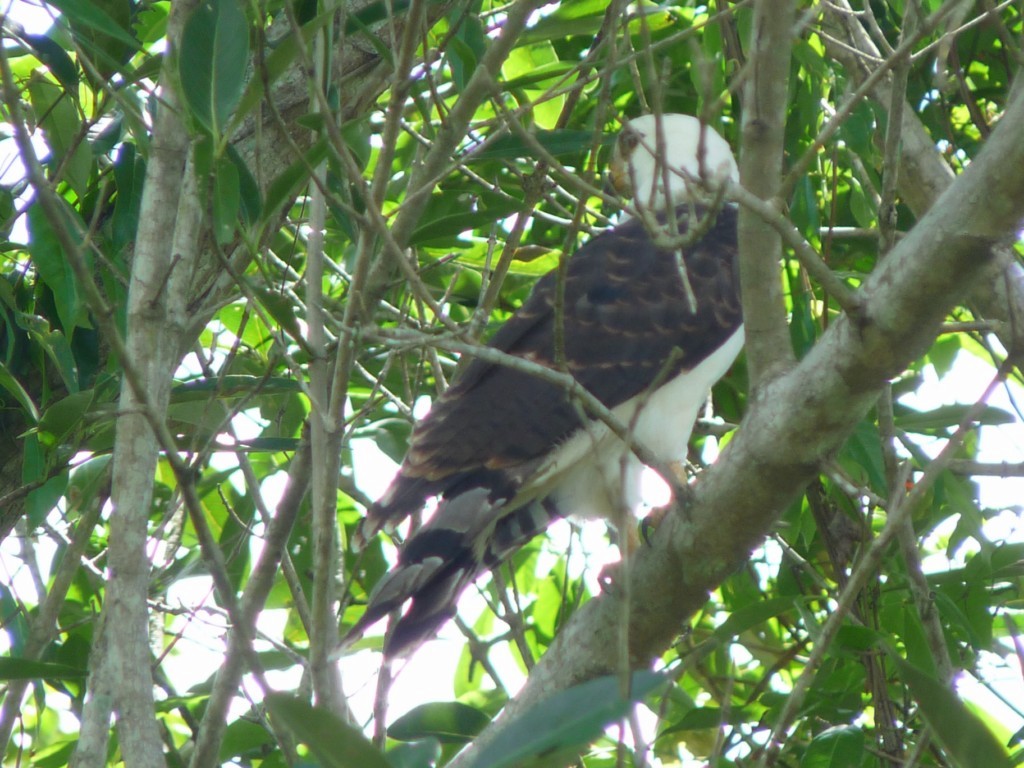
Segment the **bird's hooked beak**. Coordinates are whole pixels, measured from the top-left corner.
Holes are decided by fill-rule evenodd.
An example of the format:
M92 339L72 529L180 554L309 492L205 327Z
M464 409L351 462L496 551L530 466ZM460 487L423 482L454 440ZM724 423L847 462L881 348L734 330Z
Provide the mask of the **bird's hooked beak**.
M634 193L632 175L630 171L632 154L642 138L638 132L628 126L618 135L608 170L608 179L613 189L620 197L628 199L632 197Z

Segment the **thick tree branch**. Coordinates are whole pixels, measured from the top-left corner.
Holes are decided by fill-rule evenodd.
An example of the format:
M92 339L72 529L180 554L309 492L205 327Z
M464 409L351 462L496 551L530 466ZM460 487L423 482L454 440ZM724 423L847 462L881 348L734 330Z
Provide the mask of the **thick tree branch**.
M135 367L142 381L123 379L114 441L107 598L104 610L106 626L117 630L105 633L110 675L114 675L119 739L127 764L156 767L163 763L162 747L155 721L148 630L148 596L150 567L146 549L148 520L153 496L153 480L160 448L156 432L146 418L146 399L158 415L166 412L181 316L176 305L189 281L189 271L197 246L198 201L183 197L182 189L187 183L188 140L177 92L165 87L154 127L151 151L140 209L138 234L129 287L124 365ZM168 44L172 51L179 47L184 23L196 3L176 3L169 19ZM166 84L174 80L174 54L164 60L160 81Z
M686 620L705 603L709 591L736 569L771 528L780 513L814 474L822 458L839 447L891 378L928 348L948 310L979 281L996 258L992 250L1015 234L1024 215L1024 149L1017 128L1024 120L1024 97L1010 106L981 153L864 284L862 309L856 316L842 315L794 370L771 383L744 420L739 434L696 485L691 505L665 521L652 546L637 553L630 568L633 600L629 610L632 664L641 669L667 648ZM500 719L451 765L458 767L511 720L556 691L615 670L616 623L623 597L614 591L587 603L561 632Z

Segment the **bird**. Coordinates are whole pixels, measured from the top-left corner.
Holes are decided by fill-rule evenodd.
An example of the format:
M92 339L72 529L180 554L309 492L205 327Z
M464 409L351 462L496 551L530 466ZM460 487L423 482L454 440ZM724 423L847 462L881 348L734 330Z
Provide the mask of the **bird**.
M541 278L519 309L496 332L487 345L500 352L568 374L628 427L630 436L661 462L684 462L691 430L713 384L727 372L744 344L739 287L736 207L722 201L721 191L740 176L728 143L708 123L684 114L645 115L626 122L615 141L609 172L610 182L624 197L632 196L634 216L590 239L569 258L561 287L556 270ZM396 565L375 584L366 608L342 642L361 636L369 626L400 608L402 612L385 637L383 652L388 658L407 657L455 614L459 594L485 570L496 566L558 518L572 516L617 519L640 503L640 477L644 466L626 442L555 381L514 367L474 358L413 429L408 450L392 484L368 510L352 538L357 549L382 530L390 532L409 515L436 504L434 514L402 544ZM555 310L560 288L563 309Z

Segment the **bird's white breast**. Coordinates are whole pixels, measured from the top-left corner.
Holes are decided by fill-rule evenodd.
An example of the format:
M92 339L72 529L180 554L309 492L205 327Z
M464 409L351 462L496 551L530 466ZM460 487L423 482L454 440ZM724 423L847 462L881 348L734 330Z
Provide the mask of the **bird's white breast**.
M551 489L551 495L563 514L616 519L625 511L634 511L640 504L640 477L643 467L632 451L599 422L594 422L564 443L537 476L537 484ZM668 462L684 458L692 428L713 384L724 375L735 359L744 343L744 331L742 325L722 346L694 368L678 375L653 392L641 394L614 408L613 412L622 423L631 428L638 442L652 452L660 461Z

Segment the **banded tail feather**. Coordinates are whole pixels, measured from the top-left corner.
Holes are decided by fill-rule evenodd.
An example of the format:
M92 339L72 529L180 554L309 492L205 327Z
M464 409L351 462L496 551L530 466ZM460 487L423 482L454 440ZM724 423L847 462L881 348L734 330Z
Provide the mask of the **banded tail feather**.
M474 487L462 491L450 498L442 499L433 518L415 532L401 551L397 565L379 581L370 596L366 611L343 640L343 645L362 635L369 626L409 603L408 607L391 628L385 641L384 652L391 659L405 656L435 635L442 624L454 616L459 596L484 570L498 566L510 555L549 526L560 514L551 499L531 501L517 508L509 508L507 498L494 498L487 487Z

